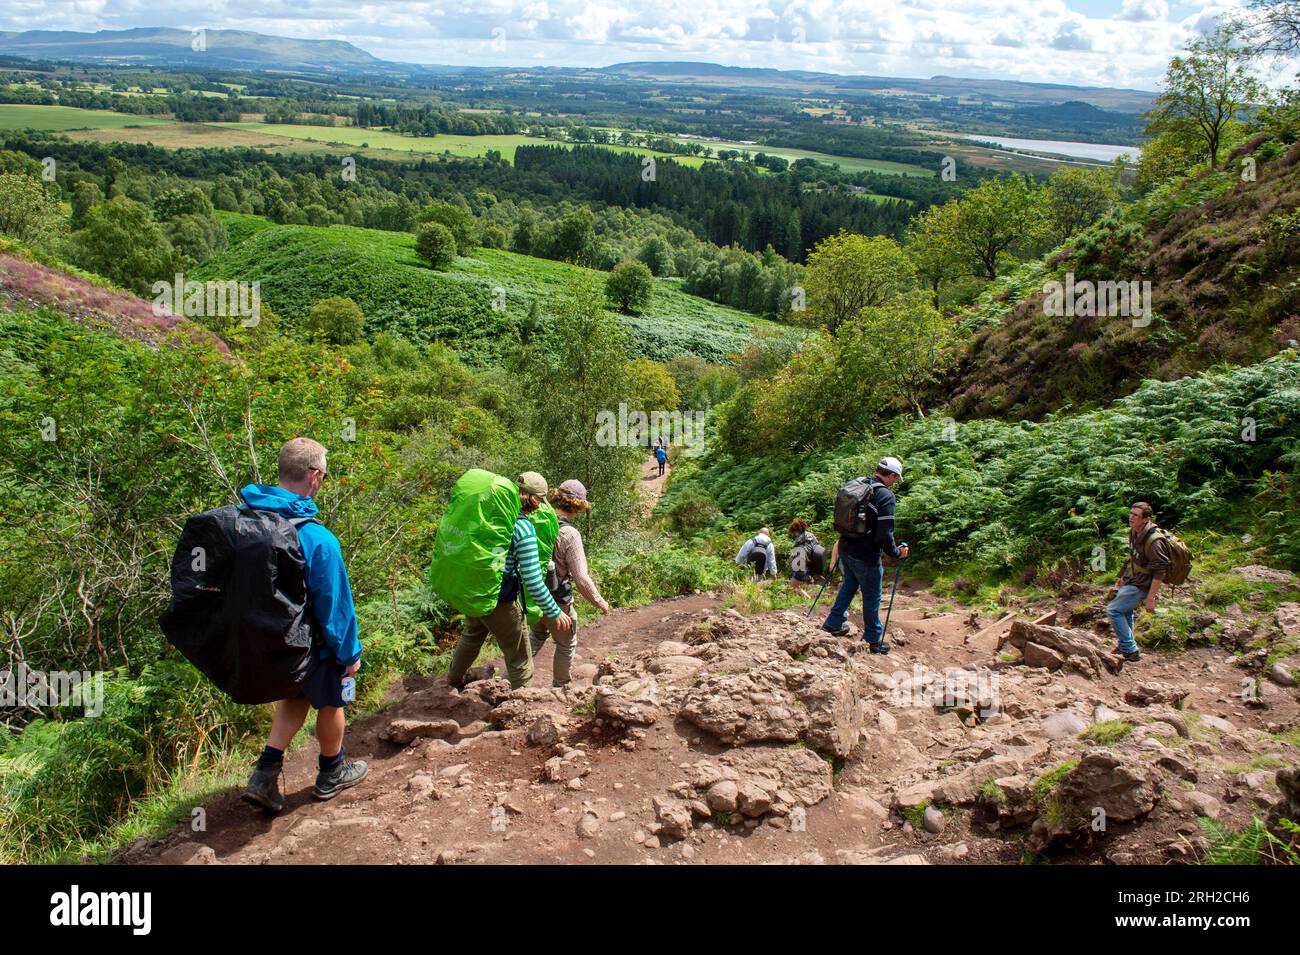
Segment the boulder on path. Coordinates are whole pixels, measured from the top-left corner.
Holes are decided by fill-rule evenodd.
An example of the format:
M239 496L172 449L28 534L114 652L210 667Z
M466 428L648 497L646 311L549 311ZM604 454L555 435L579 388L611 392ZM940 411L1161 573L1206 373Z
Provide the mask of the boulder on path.
M638 699L611 687L596 686L596 716L636 726L649 726L656 722L663 713L658 704L648 699Z
M458 736L461 726L454 720L447 719L427 720L400 718L391 721L384 734L388 740L398 745L406 745L417 739L427 738L438 739L446 739Z
M1108 643L1085 631L1032 623L1018 619L1013 622L1009 633L999 639L998 650L1009 643L1024 655L1030 643L1037 645L1036 655L1044 650L1053 651L1074 668L1093 678L1099 678L1106 672L1119 673L1123 660L1111 651Z
M1040 815L1031 828L1028 844L1031 851L1041 852L1056 842L1087 832L1104 832L1107 824L1137 820L1151 811L1160 799L1159 775L1155 770L1135 757L1123 756L1107 750L1089 750L1074 768L1067 773L1043 802Z
M1136 706L1149 706L1162 703L1179 706L1189 693L1187 689L1178 688L1157 682L1148 682L1129 689L1125 694L1125 701Z

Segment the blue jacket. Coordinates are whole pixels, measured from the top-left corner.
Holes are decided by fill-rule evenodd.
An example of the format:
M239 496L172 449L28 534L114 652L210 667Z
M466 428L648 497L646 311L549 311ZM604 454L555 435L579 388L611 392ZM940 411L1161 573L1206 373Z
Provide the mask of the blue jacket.
M342 666L349 666L360 658L362 651L352 594L339 543L335 535L319 523L305 523L297 529L306 564L309 601L318 623L323 645L319 654L321 659L335 658ZM301 496L274 485L250 484L242 489L243 498L252 507L274 511L289 518L316 517L318 509L311 498Z
M667 451L661 446L655 448L654 453L656 459L658 463L665 463L667 458Z

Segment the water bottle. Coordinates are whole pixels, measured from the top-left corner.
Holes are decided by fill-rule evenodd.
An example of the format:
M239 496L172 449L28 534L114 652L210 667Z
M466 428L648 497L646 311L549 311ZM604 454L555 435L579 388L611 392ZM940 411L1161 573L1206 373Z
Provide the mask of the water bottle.
M350 676L342 680L341 698L344 704L352 703L355 699L355 678Z

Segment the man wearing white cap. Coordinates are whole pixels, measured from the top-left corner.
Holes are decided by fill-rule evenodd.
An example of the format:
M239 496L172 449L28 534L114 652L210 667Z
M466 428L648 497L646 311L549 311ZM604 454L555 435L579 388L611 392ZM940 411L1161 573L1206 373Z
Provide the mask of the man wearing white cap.
M879 617L883 572L881 553L886 552L896 559L906 558L908 551L907 545L898 546L894 539L895 497L891 489L902 477L902 464L896 457L885 457L878 463L874 477L863 487L863 511L874 515L874 529L863 535L849 535L842 532L832 557L832 568L837 557L843 569L843 581L830 612L823 625L823 629L837 636L847 635L846 619L852 601L858 590L862 590L865 631L864 638L873 653L884 654L889 652L891 646L882 640L882 627Z

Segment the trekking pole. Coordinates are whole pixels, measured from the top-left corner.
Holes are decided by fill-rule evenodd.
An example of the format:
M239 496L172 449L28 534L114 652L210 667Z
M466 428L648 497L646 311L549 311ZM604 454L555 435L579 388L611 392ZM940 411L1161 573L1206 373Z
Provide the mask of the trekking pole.
M806 619L810 617L812 613L824 592L828 584L833 577L835 572L839 565L839 557L838 554L836 564L831 570L824 581L813 602L806 614Z
M901 574L902 565L905 559L900 557L897 561L895 573L886 618L880 640L883 641L887 632L892 611L892 606ZM906 546L905 541L902 546Z

